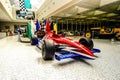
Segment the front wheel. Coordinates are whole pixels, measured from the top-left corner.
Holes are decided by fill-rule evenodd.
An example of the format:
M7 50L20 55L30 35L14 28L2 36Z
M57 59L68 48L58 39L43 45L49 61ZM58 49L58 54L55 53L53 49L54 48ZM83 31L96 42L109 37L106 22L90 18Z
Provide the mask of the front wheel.
M80 44L84 45L85 46L90 49L92 49L94 45L92 39L88 38L90 39L84 37L79 40Z
M54 42L51 40L44 40L42 46L42 58L45 60L52 60L54 58L55 50Z

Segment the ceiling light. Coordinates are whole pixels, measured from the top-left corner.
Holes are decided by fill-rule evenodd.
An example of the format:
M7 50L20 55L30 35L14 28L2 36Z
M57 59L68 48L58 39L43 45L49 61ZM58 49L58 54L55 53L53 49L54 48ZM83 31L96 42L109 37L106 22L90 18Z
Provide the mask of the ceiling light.
M107 17L111 17L116 15L118 14L112 13L108 14L107 13Z
M94 14L94 15L98 15L106 13L107 12L96 10Z
M79 18L86 18L86 16L79 16Z
M120 8L120 4L117 9L119 12Z

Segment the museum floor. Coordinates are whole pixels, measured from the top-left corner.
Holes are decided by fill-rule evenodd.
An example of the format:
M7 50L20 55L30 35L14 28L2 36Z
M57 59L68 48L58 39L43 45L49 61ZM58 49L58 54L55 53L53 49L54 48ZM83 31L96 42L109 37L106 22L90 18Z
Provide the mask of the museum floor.
M96 39L92 40L94 41L95 48L97 48L101 49L102 52L101 53L97 53L95 54L99 57L94 60L85 60L81 59L77 60L73 59L67 59L59 61L55 60L51 61L46 61L42 60L41 53L41 51L35 46L31 46L30 43L22 43L18 42L17 36L13 36L9 37L5 37L7 38L0 39L0 80L120 80L120 42L118 41L113 42L110 40ZM79 38L77 37L73 37L77 40Z

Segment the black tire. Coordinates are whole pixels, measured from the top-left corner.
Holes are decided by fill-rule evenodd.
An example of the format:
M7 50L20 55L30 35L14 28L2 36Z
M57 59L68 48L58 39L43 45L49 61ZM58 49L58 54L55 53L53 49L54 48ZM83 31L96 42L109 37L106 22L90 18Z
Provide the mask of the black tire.
M42 46L42 58L45 60L53 60L54 59L55 49L54 42L51 40L44 40Z
M91 50L94 46L92 39L88 39L84 37L80 39L79 42L83 45L90 49Z
M118 32L117 31L114 35L114 36L116 40L120 40L120 33Z
M117 40L120 40L120 34L117 38Z
M30 45L35 45L39 42L38 41L37 37L31 37L30 43L32 44Z

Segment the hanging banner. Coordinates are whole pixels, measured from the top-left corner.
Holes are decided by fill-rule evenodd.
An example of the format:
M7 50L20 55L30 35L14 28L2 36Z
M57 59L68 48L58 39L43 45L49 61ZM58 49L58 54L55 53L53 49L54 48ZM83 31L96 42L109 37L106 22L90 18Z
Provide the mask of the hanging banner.
M24 0L19 0L20 7L20 11L24 11L27 12L27 10L24 6Z
M24 7L28 9L31 9L31 5L30 0L24 0Z
M31 32L33 37L36 30L36 28L35 30L36 26L33 20L31 20Z
M53 28L56 34L58 33L57 30L57 24L55 23Z
M38 20L36 20L36 31L39 31L40 27L40 24Z
M31 38L32 35L31 30L31 24L29 23L27 23L27 34L28 38Z
M46 22L46 32L49 32L51 30L50 27L50 21L48 19Z

